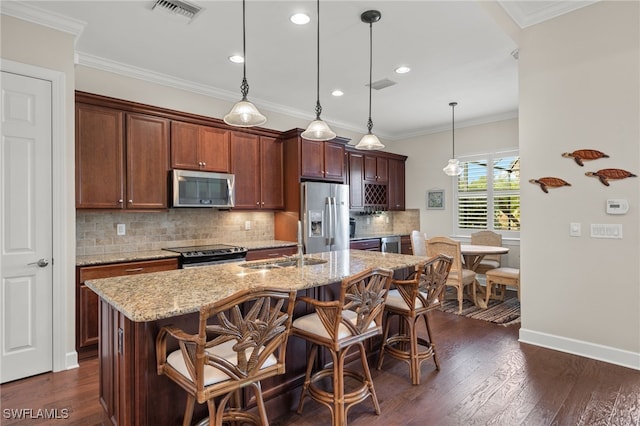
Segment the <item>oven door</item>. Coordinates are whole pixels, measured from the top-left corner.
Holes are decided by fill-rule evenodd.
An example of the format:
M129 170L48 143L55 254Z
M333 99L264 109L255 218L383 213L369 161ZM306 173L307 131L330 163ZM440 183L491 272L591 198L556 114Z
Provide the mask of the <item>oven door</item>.
M206 260L199 262L198 261L186 263L184 262L181 263L181 268L184 269L199 267L209 266L228 263L241 262L245 261L245 257L241 258L236 258L216 260Z

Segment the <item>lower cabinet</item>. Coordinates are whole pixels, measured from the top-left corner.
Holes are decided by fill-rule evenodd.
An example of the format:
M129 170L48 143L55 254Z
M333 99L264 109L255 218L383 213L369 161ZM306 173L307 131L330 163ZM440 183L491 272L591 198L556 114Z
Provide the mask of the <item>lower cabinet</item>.
M350 244L350 249L364 250L373 251L381 251L381 243L380 239L367 239L351 241Z
M249 261L267 259L293 255L297 254L297 246L284 246L284 247L261 249L252 249L247 252L246 260Z
M406 235L402 235L404 236L401 236L401 254L405 254L412 255L413 253L410 236Z
M83 359L97 355L99 334L98 313L99 297L83 283L88 280L171 270L178 269L178 262L177 258L146 261L140 261L92 266L81 266L76 268L76 349L79 359Z

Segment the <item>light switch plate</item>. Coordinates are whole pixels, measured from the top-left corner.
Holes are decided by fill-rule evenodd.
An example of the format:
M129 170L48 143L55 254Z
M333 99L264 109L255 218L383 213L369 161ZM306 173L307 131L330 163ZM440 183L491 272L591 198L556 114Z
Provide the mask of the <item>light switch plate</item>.
M591 224L591 237L595 238L623 239L622 224Z
M581 224L579 223L570 223L570 236L578 237L581 236Z

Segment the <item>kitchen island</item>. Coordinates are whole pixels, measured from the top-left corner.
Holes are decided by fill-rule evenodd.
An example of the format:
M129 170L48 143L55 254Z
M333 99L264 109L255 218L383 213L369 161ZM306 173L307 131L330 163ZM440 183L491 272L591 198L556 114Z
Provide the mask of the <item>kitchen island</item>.
M222 299L238 291L252 287L278 287L295 290L301 295L327 300L336 299L339 284L343 278L375 266L394 270L396 277L403 277L425 258L405 255L354 250L344 250L304 256L312 265L264 268L265 261L233 263L139 275L87 281L86 285L100 296L100 401L112 423L119 425L142 425L181 424L186 396L183 390L165 377L156 374L155 339L161 326L173 324L192 334L197 331L198 311L202 305ZM268 401L269 415L273 417L296 406L296 389L301 385L305 371L307 356L307 345L300 339L289 339L286 373L263 383L264 398ZM294 316L307 314L310 308L302 304L297 304ZM194 419L206 416L206 406L197 407ZM252 403L247 393L245 402L249 407Z

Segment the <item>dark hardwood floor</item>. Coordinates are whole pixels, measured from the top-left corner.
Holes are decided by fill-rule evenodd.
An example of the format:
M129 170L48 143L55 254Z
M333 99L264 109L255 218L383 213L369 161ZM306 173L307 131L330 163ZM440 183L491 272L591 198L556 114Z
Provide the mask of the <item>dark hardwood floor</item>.
M517 342L518 325L507 327L435 311L431 317L442 370L436 373L432 362L426 361L422 367L421 385L415 387L410 384L407 365L386 356L382 370L372 370L382 414L375 416L370 399L350 409L348 420L350 426L441 425L613 425L640 425L640 371L630 369ZM98 399L97 359L81 362L80 368L55 374L49 373L2 385L0 389L2 404L2 425L106 425ZM298 416L293 410L286 417L271 418L272 426L330 425L329 409L307 398L303 414ZM21 420L10 418L11 409L31 409L34 415L41 409L68 410L68 419L48 420L35 419Z

